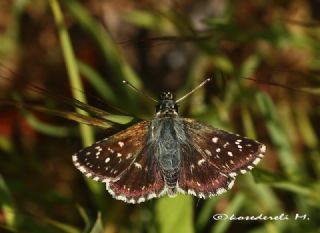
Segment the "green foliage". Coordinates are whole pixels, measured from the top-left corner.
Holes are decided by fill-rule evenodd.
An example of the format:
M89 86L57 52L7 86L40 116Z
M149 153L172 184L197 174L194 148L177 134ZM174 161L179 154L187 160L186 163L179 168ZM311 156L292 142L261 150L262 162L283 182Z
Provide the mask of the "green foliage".
M35 0L33 5L25 1L16 1L12 7L12 20L8 23L5 33L0 35L0 63L8 64L12 57L30 52L18 38L23 36L24 14L30 15L30 22L34 18L47 19L39 22L46 30L42 29L39 37L32 39L49 47L55 44L55 49L43 49L46 53L39 64L43 66L59 58L66 67L67 73L62 79L55 77L43 82L36 78L36 85L43 85L50 90L50 84L58 80L59 91L69 90L74 98L87 103L92 91L99 96L97 103L106 102L104 111L75 101L71 105L78 108L65 111L52 104L52 100L68 105L69 100L49 92L43 98L43 104L32 105L25 101L10 105L20 108L16 116L5 107L1 109L4 132L0 137L0 228L12 232L84 232L88 233L135 232L165 233L174 232L210 232L214 233L233 232L294 232L319 232L320 185L319 120L320 111L318 98L320 65L319 27L304 27L287 19L292 13L284 7L291 5L288 1L271 5L265 1L250 4L245 1L234 1L224 2L224 9L214 17L210 14L203 16L201 22L204 29L197 28L195 20L199 15L191 16L196 7L169 7L161 1L149 7L133 7L123 11L109 3L104 18L108 23L120 21L115 27L98 22L90 4L86 5L74 0L61 1L51 0L47 3ZM267 145L266 157L251 173L238 177L234 188L223 195L206 200L200 200L188 195L171 198L162 198L137 205L126 204L111 198L102 184L81 177L72 164L71 156L76 150L73 145L81 138L84 146L94 142L93 127L84 126L89 124L106 129L106 137L112 127L133 124L135 116L151 119L150 110L153 106L123 85L122 80L127 80L139 89L146 88L149 93L161 91L159 83L164 83L181 97L208 76L214 76L214 80L181 103L179 109L182 116L192 117L224 129L257 139ZM217 214L243 216L277 216L283 213L289 216L291 220L281 221L270 220L266 221L215 220L211 217ZM75 132L74 126L42 116L56 116L79 122L81 133ZM259 85L245 78L254 78L271 83L278 83L290 87L284 90L274 85ZM307 215L309 220L294 220L295 214ZM19 91L14 90L0 99L16 96ZM96 63L102 63L104 69L96 69ZM91 59L93 50L100 60ZM298 1L293 1L304 9L309 9ZM28 59L32 62L38 58L34 55ZM33 65L35 77L40 73ZM26 74L21 72L25 79L33 79ZM122 31L119 25L131 28ZM187 61L181 70L179 64ZM50 75L52 68L43 73ZM109 7L118 10L115 14ZM122 116L123 111L131 116ZM88 37L81 45L83 37ZM180 50L189 52L179 54ZM290 91L296 89L305 92ZM123 9L127 7L124 0ZM34 92L42 94L46 91Z
M176 232L179 233L192 233L194 232L192 220L193 218L193 202L192 197L188 196L179 196L173 199L168 197L160 199L157 203L156 210L156 215L157 221L159 225L159 232L164 233Z

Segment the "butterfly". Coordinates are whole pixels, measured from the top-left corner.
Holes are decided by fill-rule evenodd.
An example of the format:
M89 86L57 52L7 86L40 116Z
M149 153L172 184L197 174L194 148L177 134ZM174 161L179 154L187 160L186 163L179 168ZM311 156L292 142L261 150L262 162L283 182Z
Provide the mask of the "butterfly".
M130 127L81 150L72 157L74 165L85 175L93 180L105 183L108 191L114 198L129 203L140 203L148 200L166 195L173 197L178 194L189 194L201 198L208 198L219 195L232 188L237 174L244 174L258 164L263 157L266 150L265 145L254 140L246 138L236 134L230 133L192 119L179 117L177 103L211 79L207 79L196 88L183 97L176 101L171 92L162 92L156 107L156 114L152 120L139 122Z

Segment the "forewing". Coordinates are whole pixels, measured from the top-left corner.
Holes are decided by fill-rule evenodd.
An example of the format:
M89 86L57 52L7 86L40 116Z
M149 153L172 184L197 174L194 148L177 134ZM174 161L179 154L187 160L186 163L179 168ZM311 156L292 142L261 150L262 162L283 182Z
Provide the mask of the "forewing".
M109 192L114 198L130 203L139 203L149 199L157 197L164 194L164 181L158 169L157 161L154 155L152 146L148 145L148 135L150 122L144 121L131 127L82 150L73 156L73 162L78 169L88 177L94 180L106 183L106 187Z
M92 178L93 180L105 182L117 179L123 175L134 162L143 149L147 136L150 122L146 121L142 121L112 136L83 149L74 155L72 157L74 163L77 168L88 177Z
M203 197L220 194L231 188L234 182L236 174L243 174L252 169L261 159L265 151L265 146L259 142L209 126L191 119L183 119L185 130L188 140L188 145L182 145L182 156L183 168L179 181L179 185L182 190L200 197Z
M243 174L252 169L256 165L258 164L263 157L266 149L265 145L254 140L243 137L239 135L227 132L204 124L191 119L184 119L186 129L192 145L197 145L197 150L203 155L204 159L216 167L220 171L232 177L236 176L238 174Z

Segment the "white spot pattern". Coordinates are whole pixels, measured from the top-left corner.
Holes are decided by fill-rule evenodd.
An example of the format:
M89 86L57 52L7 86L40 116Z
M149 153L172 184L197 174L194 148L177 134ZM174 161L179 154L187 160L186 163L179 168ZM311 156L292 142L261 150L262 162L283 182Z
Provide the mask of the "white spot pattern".
M120 141L119 140L118 145L122 148L124 146L124 142Z
M229 140L219 135L219 137L212 137L212 143L217 145L208 144L208 149L200 148L199 153L202 149L202 153L203 158L195 160L198 166L202 166L206 162L208 162L205 167L214 161L216 161L218 170L220 165L221 169L220 175L229 179L223 183L219 183L218 180L212 180L212 185L216 185L216 189L210 192L198 190L195 186L194 189L186 188L179 188L179 182L177 182L176 192L183 193L187 193L202 198L219 195L231 189L235 181L235 177L239 174L244 174L248 171L253 169L260 161L267 148L263 145L259 146L257 154L256 144L254 142L250 144L246 139ZM96 181L100 181L104 182L109 193L117 199L130 203L140 203L153 198L168 194L174 197L176 193L169 192L167 187L165 187L160 191L154 192L138 197L127 196L127 195L111 189L108 182L115 182L121 178L121 175L116 178L103 177L94 170L99 169L102 171L106 171L110 170L113 174L121 173L122 168L118 169L116 165L132 157L132 153L122 154L120 148L124 147L125 143L123 141L119 141L112 145L103 147L105 151L102 152L102 147L98 145L93 146L91 150L86 150L82 153L86 155L96 154L93 156L83 157L79 159L77 155L73 155L72 159L76 167L88 177ZM132 161L134 166L135 167L144 171L148 171L148 168L137 162ZM191 174L194 169L202 169L191 164L189 167ZM202 184L195 179L194 181L196 186L201 187ZM116 152L113 157L104 157L106 151L109 156ZM98 165L96 159L100 159L103 164ZM146 190L146 185L141 186L141 190ZM111 162L109 161L113 161L109 167L104 164ZM209 156L211 157L205 157L204 153ZM112 169L110 167L114 165L116 166ZM87 161L85 166L83 161ZM197 174L198 170L192 174ZM116 156L120 159L115 159ZM147 186L148 190L151 187ZM129 193L130 188L127 188ZM119 147L116 147L118 143Z
M212 156L212 154L209 150L205 149L205 153L210 156Z
M213 137L212 140L213 143L217 143L218 142L218 138L217 137Z
M205 162L205 159L201 159L196 163L200 166Z

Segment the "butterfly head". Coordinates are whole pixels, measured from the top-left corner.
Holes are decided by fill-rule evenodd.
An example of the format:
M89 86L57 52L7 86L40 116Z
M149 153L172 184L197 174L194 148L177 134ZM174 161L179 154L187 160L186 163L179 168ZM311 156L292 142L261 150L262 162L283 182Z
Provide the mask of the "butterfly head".
M174 98L173 94L170 92L162 92L160 95L159 101L156 107L156 115L157 117L176 116L178 115L178 107Z

